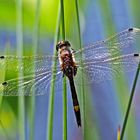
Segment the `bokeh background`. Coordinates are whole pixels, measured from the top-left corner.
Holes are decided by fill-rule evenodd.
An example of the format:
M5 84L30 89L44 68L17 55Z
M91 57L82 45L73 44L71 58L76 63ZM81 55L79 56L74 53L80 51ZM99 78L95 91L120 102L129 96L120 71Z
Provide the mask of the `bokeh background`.
M123 74L110 81L105 81L98 84L92 84L85 93L85 116L86 128L84 133L86 140L116 140L118 128L122 126L129 98L136 71L135 69L133 72ZM78 1L79 9L79 14L81 30L81 37L83 46L108 37L127 28L132 27L140 28L140 7L139 9L140 1L138 0L82 0ZM23 28L22 32L23 36L23 45L22 49L24 55L32 55L33 53L42 54L48 54L53 55L55 33L57 24L59 5L59 0L22 0L22 23ZM47 135L47 122L49 98L49 93L46 93L44 96L36 97L34 106L35 112L34 116L31 115L32 109L31 103L32 101L31 97L25 97L25 118L25 122L21 122L19 115L19 103L17 97L0 97L0 140L14 139L21 139L19 131L19 126L24 124L25 128L25 140L31 140L31 131L33 131L34 140L45 140ZM19 49L17 38L18 27L22 24L17 21L20 13L18 5L19 0L0 0L0 54L9 54L16 55ZM135 94L125 133L124 139L129 140L139 140L140 138L140 94L140 82L138 82L136 87ZM74 49L76 50L80 49L79 45L77 19L76 14L75 1L66 0L64 1L65 13L66 35L66 39L72 43ZM55 100L53 134L53 140L62 140L63 133L62 130L62 93L60 90L55 92ZM72 104L71 95L68 88L68 140L84 140L82 128L78 128L76 124ZM5 71L1 68L0 76L0 81L3 81ZM134 52L140 52L140 47L135 45ZM32 117L34 117L33 128L32 125ZM80 92L78 92L78 96L80 97ZM5 78L9 78L7 74Z

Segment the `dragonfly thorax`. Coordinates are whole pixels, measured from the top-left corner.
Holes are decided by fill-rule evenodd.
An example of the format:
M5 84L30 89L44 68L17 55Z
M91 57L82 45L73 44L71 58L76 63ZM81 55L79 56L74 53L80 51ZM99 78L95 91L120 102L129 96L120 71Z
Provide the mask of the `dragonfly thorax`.
M69 51L63 50L63 51L60 56L59 61L60 59L61 69L65 75L69 78L70 78L76 75L77 71L77 66L76 66L72 56L72 53Z
M65 75L69 78L70 78L76 75L77 71L77 67L75 63L73 52L71 49L70 44L68 41L61 41L61 43L60 41L56 47L58 52L59 62L61 66L61 70L63 71L64 75Z

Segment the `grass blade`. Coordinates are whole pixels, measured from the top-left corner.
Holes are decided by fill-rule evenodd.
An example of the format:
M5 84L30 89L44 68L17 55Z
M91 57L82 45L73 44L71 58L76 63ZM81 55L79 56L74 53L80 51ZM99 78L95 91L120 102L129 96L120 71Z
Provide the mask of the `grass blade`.
M41 1L40 0L36 0L36 4L35 17L34 23L33 36L33 54L36 55L38 46L39 38L38 40L39 26L40 11L40 5ZM29 113L30 117L30 140L34 140L34 131L35 133L34 129L35 117L35 96L31 96L30 105L30 112L29 110L30 114ZM34 67L36 67L35 65Z
M67 140L67 89L66 82L66 78L64 75L63 82L63 140ZM61 18L62 32L62 39L65 40L65 20L64 16L65 18L64 9L64 1L62 0L60 1L61 7Z
M17 7L17 12L16 10L17 16L17 25L16 23L17 29L17 50L18 56L22 56L23 48L23 37L22 26L23 28L22 23L22 0L18 0L16 1ZM18 119L19 127L19 139L21 140L25 140L25 111L24 98L23 96L19 96L18 99L18 107L19 119L18 117L19 121ZM21 72L19 72L19 76L22 76L23 73ZM19 91L19 92L23 92L20 88ZM21 63L21 62L20 60L19 63L19 67Z
M53 124L54 108L54 104L55 88L55 80L56 76L54 75L53 75L52 79L53 83L52 81L50 88L51 88L50 94L51 92L49 100L49 108L48 112L49 112L48 116L48 120L47 133L47 138L45 139L52 140L53 138ZM57 22L56 27L57 25L56 30L54 42L54 48L57 43L59 38L60 30L60 7L59 5L58 18L58 24ZM55 60L53 66L54 67L53 71L55 72L56 71L56 67L57 63ZM56 49L54 49L54 55L56 56L57 54Z
M63 82L63 140L67 140L67 92L66 81L66 77L64 77Z
M129 113L131 108L132 102L134 95L137 82L139 74L140 68L140 63L139 63L136 73L133 85L131 92L131 93L128 104L126 112L125 117L123 124L121 135L120 140L123 140L124 133L125 131L126 125L128 121Z
M64 12L64 1L62 0L60 1L61 7L61 17L62 31L62 39L65 40L65 20L64 15L65 17Z
M85 140L86 138L85 131L86 133L85 128L85 91L84 86L82 86L81 89L81 94L80 92L81 98L82 112L82 116L83 124L82 122L83 134L83 139ZM82 44L81 35L80 24L79 13L79 9L78 2L79 1L75 0L76 12L77 21L78 31L79 45L80 49L82 49ZM84 81L83 76L84 78L83 72L82 70L81 76L82 78L80 82L81 82L81 86L82 85L84 85ZM81 62L82 60L82 53L81 55ZM81 63L82 65L82 62Z

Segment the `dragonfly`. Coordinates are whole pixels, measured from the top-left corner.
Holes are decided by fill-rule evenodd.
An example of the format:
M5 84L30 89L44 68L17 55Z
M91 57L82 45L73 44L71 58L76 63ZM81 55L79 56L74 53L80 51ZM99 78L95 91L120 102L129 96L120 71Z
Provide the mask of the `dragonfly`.
M82 76L87 78L86 84L88 82L92 83L93 82L97 83L111 78L118 75L123 72L125 67L125 71L130 71L135 69L138 67L140 60L140 53L134 53L132 50L137 38L140 34L140 29L136 28L129 28L122 31L110 37L105 40L97 42L88 46L86 46L79 50L74 50L71 46L70 42L64 40L59 42L56 46L57 56L51 55L24 56L20 57L12 55L0 55L0 67L5 69L7 71L9 70L13 72L18 72L22 71L23 75L17 78L13 77L5 81L0 84L0 95L5 96L18 96L25 95L23 96L38 95L42 95L48 92L47 89L52 82L53 76L55 76L55 82L60 83L59 81L62 80L65 75L69 83L70 88L72 97L73 105L74 110L78 127L81 126L81 118L80 107L79 103L75 84L75 80L79 73L80 73L79 77ZM20 65L17 65L19 61L21 61ZM23 93L22 91L18 89L22 89Z

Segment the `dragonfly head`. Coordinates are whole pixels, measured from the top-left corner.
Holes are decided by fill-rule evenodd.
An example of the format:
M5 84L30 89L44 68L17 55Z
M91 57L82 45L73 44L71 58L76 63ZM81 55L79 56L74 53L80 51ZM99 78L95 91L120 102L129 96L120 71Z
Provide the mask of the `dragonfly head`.
M56 50L58 51L60 49L65 46L66 47L71 47L70 43L68 42L70 41L59 41L56 46Z

